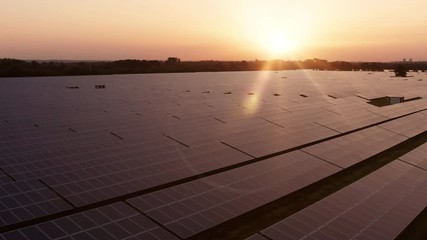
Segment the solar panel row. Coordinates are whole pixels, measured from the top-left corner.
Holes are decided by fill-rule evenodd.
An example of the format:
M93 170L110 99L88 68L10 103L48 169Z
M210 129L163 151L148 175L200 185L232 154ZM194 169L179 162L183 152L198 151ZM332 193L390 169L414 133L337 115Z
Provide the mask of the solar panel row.
M303 124L303 122L299 122L299 127L295 125L287 125L283 124L283 128L271 124L270 129L260 129L255 126L250 131L245 134L238 134L232 137L228 137L223 140L225 143L250 154L253 156L260 157L269 154L281 151L332 136L337 134L337 132L312 123Z
M188 237L256 208L323 178L339 170L339 168L299 151L297 151L260 162L201 179L141 196L127 201L182 237Z
M417 215L427 204L427 172L399 161L395 161L326 198L318 202L274 225L261 232L272 239L329 239L333 238L340 239L394 239Z
M67 216L43 223L34 225L17 230L8 232L0 235L0 239L5 240L33 239L42 240L62 240L101 239L105 240L124 239L141 239L145 240L180 239L157 225L149 219L127 205L121 202L105 206L80 213Z
M370 111L385 117L391 118L402 115L421 110L426 108L425 107L427 102L427 99L418 99L420 100L405 102L402 104L398 104L387 106L387 108L381 107L383 108L377 108L369 110ZM421 96L423 95L418 95Z
M359 131L328 141L302 149L304 151L341 167L346 168L372 156L389 148L407 139L406 137L390 131L375 126L370 128Z
M415 114L386 123L379 125L379 127L389 130L410 138L411 137L415 136L427 130L427 120L425 115L423 114L427 112L427 111L423 111L416 114Z

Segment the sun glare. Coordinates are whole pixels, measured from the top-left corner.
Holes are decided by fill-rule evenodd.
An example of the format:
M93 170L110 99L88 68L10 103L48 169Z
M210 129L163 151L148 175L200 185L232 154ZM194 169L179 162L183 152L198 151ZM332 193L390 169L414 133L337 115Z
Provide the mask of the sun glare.
M288 37L282 34L272 34L266 42L266 46L265 46L269 53L275 56L282 54L290 53L290 52L294 51L296 46L294 42Z

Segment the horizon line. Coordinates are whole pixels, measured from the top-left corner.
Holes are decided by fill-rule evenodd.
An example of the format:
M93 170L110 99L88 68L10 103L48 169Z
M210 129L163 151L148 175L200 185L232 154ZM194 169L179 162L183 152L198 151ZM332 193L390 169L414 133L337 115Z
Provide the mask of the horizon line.
M299 60L281 59L278 58L274 59L255 59L249 60L245 59L237 60L218 60L213 59L193 60L182 60L181 58L173 56L175 57L170 58L178 58L182 62L201 62L206 61L229 62L240 62L245 61L249 62L264 61L279 61L298 62L310 60L320 60L330 62L346 62L355 63L368 62L389 63L402 62L409 63L414 62L412 63L419 62L427 62L427 60L414 60L410 58L398 60L378 61L351 60L330 60L316 57L304 59L305 60L297 59ZM25 61L53 62L110 62L127 60L150 61L167 61L167 59L145 59L129 58L104 60L98 59L24 59L9 57L1 57L0 59L11 59Z

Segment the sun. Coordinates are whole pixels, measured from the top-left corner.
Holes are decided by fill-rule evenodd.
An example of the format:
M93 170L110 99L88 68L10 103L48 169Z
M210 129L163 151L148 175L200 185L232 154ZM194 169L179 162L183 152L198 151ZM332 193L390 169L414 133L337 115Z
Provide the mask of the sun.
M292 39L288 37L283 34L277 33L276 33L269 36L265 43L265 47L270 54L274 56L281 55L279 54L284 54L293 52L296 48L296 44Z

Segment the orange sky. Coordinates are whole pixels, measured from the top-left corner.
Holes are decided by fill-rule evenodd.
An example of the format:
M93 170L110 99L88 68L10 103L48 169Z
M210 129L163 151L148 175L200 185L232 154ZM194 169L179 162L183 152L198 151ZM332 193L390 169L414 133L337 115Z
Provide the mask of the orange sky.
M322 0L301 0L295 1L277 0L252 1L248 0L74 0L2 0L0 4L0 58L6 57L24 59L71 59L88 60L141 59L165 59L169 56L176 56L184 60L226 60L283 59L303 59L316 57L331 60L372 61L391 61L412 58L416 60L427 60L427 1L423 0Z

